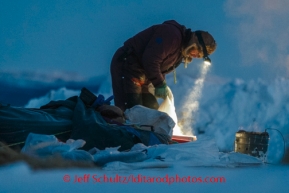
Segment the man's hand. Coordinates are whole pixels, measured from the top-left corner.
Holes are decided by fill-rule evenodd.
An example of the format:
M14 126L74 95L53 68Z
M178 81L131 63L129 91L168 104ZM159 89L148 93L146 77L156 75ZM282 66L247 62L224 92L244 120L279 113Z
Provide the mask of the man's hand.
M169 92L168 87L165 81L163 83L155 87L155 96L159 98L165 99L168 95Z

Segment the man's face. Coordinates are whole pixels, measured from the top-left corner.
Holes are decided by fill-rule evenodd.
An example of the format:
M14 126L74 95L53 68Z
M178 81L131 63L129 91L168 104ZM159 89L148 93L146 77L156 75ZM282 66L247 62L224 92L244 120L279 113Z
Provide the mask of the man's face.
M197 49L193 49L189 51L189 53L190 57L195 58L200 58L200 54L198 50Z

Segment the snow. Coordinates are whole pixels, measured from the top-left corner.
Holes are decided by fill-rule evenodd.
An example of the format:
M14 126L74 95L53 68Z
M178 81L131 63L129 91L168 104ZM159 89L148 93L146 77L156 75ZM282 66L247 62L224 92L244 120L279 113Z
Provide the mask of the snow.
M227 192L279 192L288 192L289 167L285 166L266 165L259 167L246 167L230 168L208 167L181 167L153 169L118 171L110 171L98 169L74 169L60 170L38 171L33 171L24 163L17 163L1 168L0 173L0 192L7 192L11 193L22 192L125 192L129 193L142 192ZM190 176L192 178L194 177L204 179L207 177L224 177L226 182L220 183L203 183L197 182L193 183L175 182L169 183L165 181L160 183L156 182L135 182L131 181L126 183L125 181L119 182L106 182L99 183L95 179L106 176L113 179L116 175L129 178L131 176L136 177L139 175L154 178L161 177L165 178L166 175L172 179L172 177L177 177L181 178ZM71 178L68 183L63 181L67 174ZM83 179L81 182L74 182L77 175ZM90 177L84 182L85 175Z
M141 162L133 164L127 164L119 162L108 163L104 168L86 169L66 169L34 171L24 163L17 163L0 167L0 192L69 192L83 192L88 191L117 192L207 192L288 192L289 176L289 166L280 164L284 154L284 142L288 149L289 133L289 118L289 95L288 91L289 81L285 79L280 79L267 83L261 80L246 82L241 80L225 81L215 81L208 78L204 83L202 90L202 96L198 100L198 110L193 112L192 116L191 133L197 136L196 147L182 148L189 145L180 146L184 151L181 155L179 149L174 150L175 146L168 148L161 146L155 148L157 155L161 155L169 160L166 164L158 162L160 168L156 168L156 162ZM277 129L281 132L283 136L275 130L268 130L270 137L267 155L267 163L261 165L253 157L232 152L234 148L235 133L240 129L263 132L268 128ZM182 109L177 108L184 104L188 91L192 89L198 80L183 76L178 78L178 84L173 84L172 78L168 77L168 83L174 95L178 119L182 120ZM176 179L190 176L191 178L203 180L207 177L225 177L225 182L211 183L197 182L193 183L177 182L150 182L132 182L138 175L158 179ZM29 103L38 107L46 103L46 100L61 100L73 95L78 95L81 91L71 91L63 88L39 99L32 99ZM97 183L93 177L105 176L114 178L116 175L132 179L127 183L117 182L113 183L107 182ZM69 182L64 182L68 174L71 178ZM104 84L105 94L110 92ZM202 141L203 137L212 139L208 141ZM52 96L63 96L56 99ZM80 182L73 182L76 178ZM99 94L103 94L100 89Z
M234 147L235 133L241 129L248 131L264 132L266 128L270 136L268 154L268 161L271 163L279 163L284 154L284 144L288 149L289 133L289 102L289 94L288 92L289 80L285 79L278 79L273 82L267 83L261 80L255 81L245 82L241 80L236 80L224 82L220 82L212 80L205 83L202 92L202 96L199 101L199 109L192 115L193 119L192 126L193 134L197 135L204 132L205 134L214 136L220 151L233 151ZM187 92L188 88L192 88L196 81L187 77L181 77L178 84L170 84L175 95L175 107L181 106L184 102L184 97L187 93L177 92L179 85L183 85ZM182 109L177 109L178 119L182 120ZM282 137L278 131L281 132L287 144L285 144Z
M44 96L39 98L31 99L25 106L25 108L39 108L43 105L48 103L52 100L63 100L68 98L72 96L79 95L79 91L71 90L67 89L64 87L61 88L57 90L52 90L47 94Z

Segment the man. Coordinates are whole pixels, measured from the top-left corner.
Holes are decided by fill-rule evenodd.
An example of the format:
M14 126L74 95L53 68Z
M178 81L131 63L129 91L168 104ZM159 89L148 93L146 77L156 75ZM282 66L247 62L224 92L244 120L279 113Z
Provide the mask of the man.
M117 50L112 59L110 71L111 71L112 83L115 105L122 109L123 111L136 105L142 105L154 109L158 109L159 105L156 98L165 98L168 94L168 87L165 80L165 74L172 72L183 62L187 65L194 58L202 58L214 52L216 45L214 38L207 32L201 31L197 31L193 32L180 24L173 20L163 22L163 24L154 25L137 34L123 43L125 44ZM155 95L151 94L148 89L149 85L153 85L155 89Z

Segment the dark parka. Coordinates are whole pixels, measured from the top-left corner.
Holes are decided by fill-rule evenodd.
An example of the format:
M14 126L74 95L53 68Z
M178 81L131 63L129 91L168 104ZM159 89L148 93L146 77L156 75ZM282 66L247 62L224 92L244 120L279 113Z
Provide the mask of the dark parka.
M181 53L182 49L189 40L191 32L174 20L169 21L166 21L162 24L152 26L142 31L131 38L124 42L124 46L117 50L112 60L111 67L112 83L115 100L115 105L124 110L125 109L121 103L125 103L129 100L125 94L136 93L134 94L149 93L145 87L151 82L155 87L163 83L165 79L165 75L173 70L179 65L182 60L182 55ZM140 101L140 105L145 105Z

